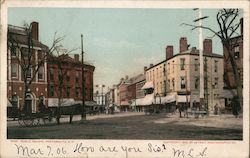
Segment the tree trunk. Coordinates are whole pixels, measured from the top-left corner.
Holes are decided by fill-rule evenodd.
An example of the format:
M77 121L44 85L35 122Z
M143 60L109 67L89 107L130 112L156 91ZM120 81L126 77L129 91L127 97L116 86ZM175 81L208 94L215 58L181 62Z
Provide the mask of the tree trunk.
M240 76L238 70L238 68L233 55L232 52L231 46L229 42L228 41L223 44L227 50L229 55L230 62L233 70L234 78L234 79L236 83L236 87L237 93L239 100L239 105L241 110L241 114L243 110L243 99L242 84Z

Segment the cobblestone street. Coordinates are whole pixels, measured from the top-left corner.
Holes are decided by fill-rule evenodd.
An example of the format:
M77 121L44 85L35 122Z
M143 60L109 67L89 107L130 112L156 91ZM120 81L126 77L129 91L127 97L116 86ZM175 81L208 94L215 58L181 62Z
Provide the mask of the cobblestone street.
M126 113L120 113L112 115L104 115L87 116L87 120L84 124L79 122L80 116L75 116L73 124L68 124L68 118L63 118L61 126L54 123L45 126L23 127L18 126L17 121L8 121L8 139L18 139L22 138L26 139L145 139L152 140L150 139L163 140L214 140L242 140L242 118L235 118L231 115L212 116L201 118L179 118L177 114L171 114L167 115L166 113L150 115L144 115L144 113L135 113L130 112Z

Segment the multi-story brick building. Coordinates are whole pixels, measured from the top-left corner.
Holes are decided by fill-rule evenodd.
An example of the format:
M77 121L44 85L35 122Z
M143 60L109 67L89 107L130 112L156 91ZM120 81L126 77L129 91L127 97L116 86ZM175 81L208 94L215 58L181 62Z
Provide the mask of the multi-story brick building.
M39 24L36 22L32 22L30 26L31 26L31 30L26 27L20 27L16 26L8 25L8 30L7 37L8 35L7 60L7 96L13 106L15 106L21 109L25 108L26 112L36 112L38 108L38 104L42 99L46 106L48 102L47 93L47 64L45 59L44 61L44 57L48 48L48 47L43 44L39 41ZM25 91L25 80L27 80L26 82L30 83L27 90L26 96L24 96ZM26 105L24 108L24 98L26 98ZM25 70L25 67L29 67L29 70ZM28 33L29 29L31 32L31 34Z
M163 60L162 62L155 64L157 65L150 64L149 68L146 71L146 81L149 82L153 82L154 89L154 93L155 95L158 94L161 96L165 96L166 94L166 75L165 70L166 64L166 60Z
M154 66L152 64L150 68L146 69L146 82L153 82L154 96L158 95L163 96L174 96L177 104L186 104L190 107L194 106L199 103L200 98L199 95L199 79L200 81L199 70L199 51L194 47L188 50L187 38L183 36L180 40L180 53L173 55L173 46L167 46L166 51L166 59L159 63ZM224 56L212 53L212 40L208 39L205 39L203 44L204 48L204 80L205 99L210 111L211 111L216 104L221 107L225 106L224 105L223 96L223 69L221 69L223 66L223 57Z
M223 49L224 57L224 79L225 83L224 87L225 99L225 107L226 105L228 109L231 109L231 104L230 106L231 100L237 93L237 89L236 91L237 85L237 84L234 77L235 77L230 59L229 58L229 53L227 49L225 48ZM243 88L243 19L241 19L240 24L241 22L240 32L241 32L239 36L234 37L229 40L231 47L231 52L238 70L239 75L241 80L242 86Z
M49 106L57 106L59 97L64 98L65 101L81 101L82 99L82 63L79 59L79 55L75 53L74 58L73 58L66 54L67 55L62 55L57 57L51 56L48 59L48 64L47 68L48 72L48 88ZM85 63L84 66L84 75L85 91L84 89L85 95L85 101L93 101L93 75L95 68L94 66ZM62 81L61 83L60 85L60 81Z
M130 106L128 94L128 87L131 83L131 82L128 77L127 75L124 80L124 78L121 79L121 83L119 85L119 94L120 100L119 98L120 104L120 110L122 111L126 111L128 110Z
M200 71L199 64L200 66L199 55L199 51L194 46L193 48L182 51L178 54L176 54L167 60L166 64L167 80L167 89L168 95L175 95L177 104L186 104L190 107L196 106L196 104L200 102L199 93L200 89L199 88L200 82L199 84L200 78ZM203 55L204 59L204 88L205 94L204 99L209 111L213 111L214 106L216 105L220 107L224 107L223 92L223 57L224 56L212 53L212 39L205 39L203 43L203 51L204 51ZM180 45L187 45L187 40L181 40Z
M8 30L7 73L7 95L12 105L25 110L28 112L34 112L38 111L38 105L40 101L43 101L46 106L58 106L59 88L59 81L63 78L62 89L62 93L61 97L65 101L82 101L82 64L79 60L79 55L76 54L73 58L67 55L62 55L58 57L51 55L47 46L43 44L39 41L39 24L36 22L32 22L30 26L31 30L28 28L20 27L9 25ZM85 101L93 101L93 75L95 67L89 64L84 64L85 88ZM29 82L26 98L24 95L25 91L25 79L27 84ZM30 66L29 70L24 71L27 66ZM26 99L25 106L23 106L24 100L24 96Z

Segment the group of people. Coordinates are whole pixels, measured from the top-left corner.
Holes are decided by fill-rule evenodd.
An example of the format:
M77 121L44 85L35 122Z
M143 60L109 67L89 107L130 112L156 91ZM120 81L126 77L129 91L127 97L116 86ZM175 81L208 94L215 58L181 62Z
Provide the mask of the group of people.
M232 113L236 118L240 116L239 115L241 109L238 96L234 96L231 102L232 112ZM176 109L178 109L180 118L183 117L182 114L183 112L184 114L184 118L187 114L187 112L188 106L185 104L179 104L181 105L177 105ZM220 109L217 103L216 103L214 107L214 114L217 115L219 114L220 110ZM200 110L202 107L199 105L194 104L197 106L193 107L198 110Z

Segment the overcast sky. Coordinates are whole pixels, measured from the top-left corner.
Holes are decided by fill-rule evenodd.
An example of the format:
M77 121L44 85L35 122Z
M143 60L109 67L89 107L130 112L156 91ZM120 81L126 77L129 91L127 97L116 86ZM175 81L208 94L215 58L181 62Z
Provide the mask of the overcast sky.
M8 23L14 25L23 26L24 22L29 23L33 21L39 22L39 36L41 42L51 47L53 36L56 31L59 37L65 35L66 37L62 43L65 49L80 48L81 44L80 35L83 34L84 40L84 44L85 60L96 67L94 74L94 84L105 84L107 87L119 83L120 78L126 75L132 76L143 73L143 67L147 66L151 63L155 64L165 59L165 47L168 45L174 45L174 54L179 53L179 41L180 37L187 37L189 44L193 47L198 47L198 34L197 30L191 31L189 27L181 25L183 23L193 23L192 21L197 18L198 12L191 9L110 9L62 8L10 8L8 11ZM218 30L215 17L218 10L212 9L203 9L203 14L210 17L204 20L204 24ZM222 54L222 48L219 39L215 37L213 40L213 51L218 54ZM213 36L210 32L204 30L204 38ZM80 54L80 50L73 52Z

